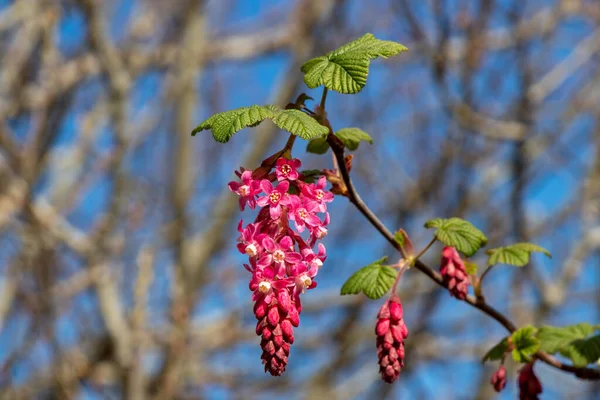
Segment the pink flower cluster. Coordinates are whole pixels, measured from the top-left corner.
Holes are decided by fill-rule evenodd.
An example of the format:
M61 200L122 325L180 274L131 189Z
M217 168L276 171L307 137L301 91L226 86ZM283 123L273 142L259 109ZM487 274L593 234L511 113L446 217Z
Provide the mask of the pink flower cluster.
M404 365L403 362L405 354L404 345L404 340L408 335L408 330L403 319L403 311L402 306L398 297L395 295L381 307L377 317L377 322L375 330L377 337L376 341L381 375L383 380L388 383L391 383L398 379L400 372Z
M281 375L286 369L291 344L294 340L293 328L298 326L301 309L300 294L316 286L315 278L326 257L325 246L317 242L326 235L329 218L326 205L333 200L333 194L325 189L327 179L323 176L315 183L305 183L298 169L302 164L298 159L278 158L275 165L275 173L268 174L266 179L254 179L250 170L235 171L241 182L229 182L229 189L240 196L239 203L241 211L248 205L252 210L257 206L262 207L254 223L244 226L241 220L238 226L240 233L238 251L249 256L249 264L243 264L252 275L249 286L253 294L252 298L255 303L254 312L257 319L256 334L261 336L262 360L266 370L275 376ZM323 220L317 215L325 213ZM313 250L317 244L317 252Z
M445 246L442 252L442 258L440 272L443 278L444 283L450 292L451 295L461 300L465 299L468 293L468 287L470 284L464 263L456 249L453 247Z

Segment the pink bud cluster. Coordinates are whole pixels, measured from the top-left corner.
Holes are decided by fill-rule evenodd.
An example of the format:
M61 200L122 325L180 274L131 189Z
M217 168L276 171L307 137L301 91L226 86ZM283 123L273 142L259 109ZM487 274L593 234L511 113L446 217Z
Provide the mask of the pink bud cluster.
M464 263L456 249L454 247L446 246L442 252L442 258L440 272L444 281L445 286L447 287L451 295L461 300L465 299L468 293L468 288L470 284Z
M519 400L539 400L538 394L542 393L542 387L540 382L533 370L533 363L526 364L520 371L518 379L519 393Z
M381 376L385 382L391 383L398 379L400 372L404 365L403 362L405 354L404 345L404 340L408 335L408 330L403 319L403 309L399 298L394 295L391 299L386 302L381 308L378 314L375 332L377 336L376 342Z
M241 211L248 205L252 210L257 206L261 207L255 222L243 227L243 220L237 225L240 232L238 251L249 256L249 264L243 264L252 275L249 286L253 294L252 298L255 303L254 311L257 321L256 334L261 336L262 360L266 370L275 376L281 375L286 368L291 345L294 341L293 328L298 326L301 309L300 294L316 286L315 278L326 257L325 247L318 241L326 236L329 217L326 204L333 200L333 194L325 190L326 178L322 177L315 183L306 183L298 170L302 163L297 159L278 158L275 164L275 173L268 174L265 179L255 179L249 170L235 171L241 182L229 182L229 189L240 196L239 203ZM320 218L317 214L324 214L324 219ZM313 250L317 244L317 252Z

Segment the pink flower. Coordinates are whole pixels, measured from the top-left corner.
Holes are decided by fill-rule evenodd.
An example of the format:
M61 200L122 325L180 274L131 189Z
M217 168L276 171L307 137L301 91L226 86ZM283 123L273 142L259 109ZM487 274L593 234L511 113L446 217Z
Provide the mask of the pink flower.
M289 285L289 280L278 279L276 278L275 269L269 266L264 268L258 268L254 269L252 277L249 284L249 288L253 291L252 301L256 301L261 298L262 298L265 303L269 304L271 301L275 293L276 289L282 289Z
M375 331L377 338L376 342L381 376L385 382L391 383L398 379L400 372L404 365L403 362L405 354L403 341L408 337L408 331L403 319L403 309L399 298L395 295L383 305L378 313Z
M310 247L306 247L302 254L306 263L311 267L315 267L319 270L322 266L327 257L325 247L322 243L318 243L318 252L316 255Z
M304 263L298 263L289 269L289 274L290 278L294 278L289 280L288 286L292 287L292 294L294 299L299 299L299 295L310 289L316 287L317 283L313 280L317 274L319 269L316 265L314 266L309 266Z
M491 379L491 383L493 386L496 392L501 392L504 388L506 384L506 370L504 366L505 365L501 365L498 370L494 373Z
M248 225L245 229L242 229L243 221L241 219L238 225L238 230L241 234L237 248L242 254L246 254L250 257L255 257L262 251L262 247L261 243L263 239L266 235L260 233L260 222Z
M258 263L262 265L274 263L277 276L282 276L285 272L286 263L290 265L302 261L302 256L293 250L293 243L292 238L288 236L284 236L277 244L271 237L265 237L262 241L263 248L267 254Z
M330 223L330 218L329 213L325 212L325 220L318 225L316 226L312 226L310 227L311 233L311 243L310 241L311 246L315 246L314 245L317 239L318 240L322 239L327 235L328 231L329 230L325 227Z
M299 177L298 169L301 165L300 160L296 159L289 160L282 157L276 161L276 175L278 181L286 180L294 181L298 179Z
M281 182L274 188L270 181L263 179L260 183L260 187L266 196L261 197L256 201L259 206L263 207L269 204L270 215L272 219L278 219L281 215L281 203L286 205L287 192L289 188L289 182L285 181Z
M303 195L308 199L307 202L312 207L316 208L320 212L325 212L327 207L326 203L333 202L334 196L332 192L323 190L326 186L327 180L325 176L322 176L317 182L316 184L309 184L303 185L301 190Z
M533 363L526 364L520 371L518 379L519 393L519 400L537 400L540 398L538 396L543 390L540 382L533 370Z
M242 182L241 183L233 181L229 182L228 186L230 190L240 196L239 203L240 210L244 211L246 202L250 208L253 209L255 208L256 204L255 196L260 192L259 182L252 179L252 171L246 170L241 173L241 174L236 171L236 173L240 178Z
M295 227L298 232L303 232L307 225L312 227L321 226L322 222L314 213L316 210L315 206L310 206L303 204L299 197L295 195L290 195L287 201L288 207L289 207L288 218L293 221Z
M451 295L461 300L466 298L468 291L468 287L470 284L466 271L464 263L457 251L454 247L446 246L442 252L442 258L440 272L444 280L444 283L449 290Z

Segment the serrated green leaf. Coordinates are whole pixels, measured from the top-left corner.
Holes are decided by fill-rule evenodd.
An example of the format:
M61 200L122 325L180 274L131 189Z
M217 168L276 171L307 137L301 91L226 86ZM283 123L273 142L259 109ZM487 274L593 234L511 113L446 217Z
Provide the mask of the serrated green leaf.
M386 256L360 269L351 276L344 284L341 289L341 295L354 294L359 294L362 290L362 281L366 273L368 268L375 266L380 265L387 260L387 256Z
M252 105L248 107L244 107L215 114L207 119L196 127L192 132L192 136L201 131L207 129L211 130L215 140L222 143L226 143L237 132L246 127L256 126L265 119L270 118L274 118L280 111L274 106L269 105L265 106Z
M564 356L570 358L575 366L579 367L583 367L589 364L598 362L600 359L600 334L586 339L581 339L575 340L561 350L560 353Z
M319 137L321 138L314 139L308 142L306 150L307 152L315 154L325 154L328 150L330 146L329 145L327 141L327 137Z
M530 361L532 356L540 349L540 340L535 336L536 328L530 325L527 325L512 333L511 337L511 341L514 346L512 353L513 361L520 363L526 363Z
M353 294L357 294L362 291L366 296L372 299L377 299L384 295L391 287L396 279L397 271L393 268L389 266L380 265L388 259L384 257L362 268L352 275L344 284L341 289L341 295Z
M349 150L353 151L357 149L361 141L366 141L372 144L373 142L371 137L365 132L358 128L343 128L335 133Z
M323 85L331 90L346 94L352 94L360 92L365 85L369 71L370 61L379 57L385 58L396 55L408 49L404 46L395 42L376 39L373 34L367 33L361 37L323 56L314 58L304 63L300 70L305 73L304 80L309 89Z
M571 342L578 339L584 339L593 333L595 329L590 323L582 323L581 324L571 325L563 327L543 326L538 330L537 336L541 343L541 349L546 352L553 354L559 351L563 347L567 345Z
M507 264L520 267L528 264L531 252L540 252L551 258L551 254L547 250L540 246L530 243L526 243L518 243L511 245L487 250L485 254L488 254L488 265L503 264Z
M487 243L487 238L483 233L469 222L459 218L454 217L447 219L438 218L430 220L425 223L425 228L437 228L434 234L436 238L446 245L454 247L459 251L470 257L481 247Z
M508 350L508 339L504 338L487 352L482 359L482 363L485 363L487 361L494 361L501 360L504 355Z
M539 330L537 336L541 343L541 349L550 354L554 354L559 353L566 357L570 358L575 366L584 366L588 364L596 362L600 357L600 336L597 335L589 338L587 338L599 328L588 323L582 323L563 327L542 326Z
M308 140L314 139L325 135L329 132L328 128L320 124L313 118L299 110L291 109L283 110L272 120L279 127L303 139Z
M367 297L374 299L378 299L387 293L392 286L397 276L397 270L389 266L379 265L381 266L375 267L375 271L367 276L363 285L363 291Z
M470 275L476 275L477 273L478 268L477 264L468 260L464 260L465 268L467 274Z
M244 107L215 114L196 127L192 132L192 136L201 131L207 129L212 131L214 139L219 142L224 143L228 142L233 135L245 127L255 127L265 119L270 119L280 128L305 140L309 140L321 137L328 133L328 128L320 124L313 118L299 110L293 109L281 110L273 105L262 106L255 105L248 107Z

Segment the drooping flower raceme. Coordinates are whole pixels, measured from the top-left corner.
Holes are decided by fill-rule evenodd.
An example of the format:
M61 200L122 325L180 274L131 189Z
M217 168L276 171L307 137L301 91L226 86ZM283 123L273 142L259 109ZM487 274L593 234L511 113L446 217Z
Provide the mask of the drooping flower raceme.
M391 383L398 379L400 372L404 365L403 361L405 356L404 341L408 335L408 330L403 319L403 309L400 300L397 296L393 295L394 296L382 306L378 314L375 332L377 337L376 342L381 376L385 382Z
M286 369L291 346L294 340L293 328L298 326L301 308L300 295L316 286L315 278L326 257L326 249L320 241L326 234L329 221L326 204L333 200L333 194L325 189L326 179L322 177L316 184L304 182L302 174L297 169L302 165L299 159L279 158L275 164L275 174L260 174L271 179L254 179L250 170L236 173L242 182L229 182L229 189L240 196L240 207L242 211L247 203L252 209L257 205L262 208L254 222L244 227L241 220L239 226L238 250L249 257L249 263L244 265L251 274L249 288L253 292L254 312L257 319L256 334L261 336L262 360L266 370L275 376L281 375Z
M442 252L442 258L440 272L444 280L444 283L448 289L451 295L461 300L465 299L468 293L468 287L470 284L464 263L456 249L454 247L446 246Z

